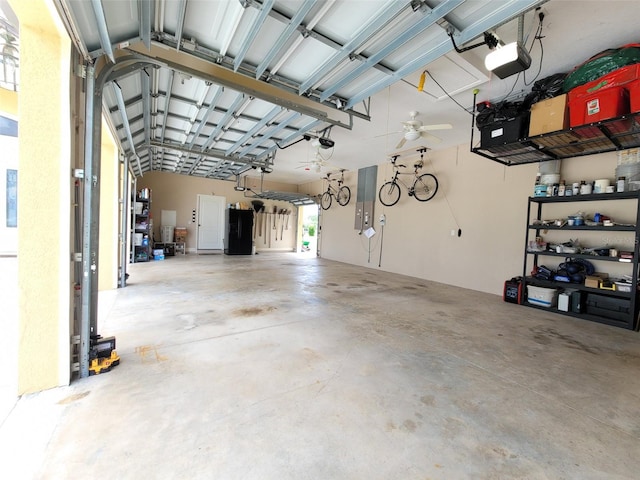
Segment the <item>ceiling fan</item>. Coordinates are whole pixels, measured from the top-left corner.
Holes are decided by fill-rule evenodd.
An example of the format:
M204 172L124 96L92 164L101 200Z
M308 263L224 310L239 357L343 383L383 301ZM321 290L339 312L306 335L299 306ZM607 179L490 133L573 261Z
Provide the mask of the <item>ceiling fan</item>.
M384 135L396 133L402 133L403 136L395 148L397 149L402 147L406 141L412 141L421 138L425 138L434 143L439 143L441 139L427 132L435 130L452 129L452 124L439 124L423 125L422 121L416 119L419 113L416 111L409 112L410 120L402 122L403 126L403 130L396 132L392 132Z
M296 168L303 168L308 171L313 171L317 173L321 172L321 169L324 167L334 168L334 166L328 162L333 154L333 147L326 148L326 146L314 145L316 147L316 151L314 157L305 161L300 162L302 165Z

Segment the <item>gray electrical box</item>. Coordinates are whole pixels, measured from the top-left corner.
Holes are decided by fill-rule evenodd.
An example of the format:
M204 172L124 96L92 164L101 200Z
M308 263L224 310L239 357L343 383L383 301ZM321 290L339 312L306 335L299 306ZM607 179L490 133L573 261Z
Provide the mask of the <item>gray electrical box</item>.
M377 174L377 166L372 166L358 170L358 179L355 218L354 228L361 232L374 225L374 214L376 194Z

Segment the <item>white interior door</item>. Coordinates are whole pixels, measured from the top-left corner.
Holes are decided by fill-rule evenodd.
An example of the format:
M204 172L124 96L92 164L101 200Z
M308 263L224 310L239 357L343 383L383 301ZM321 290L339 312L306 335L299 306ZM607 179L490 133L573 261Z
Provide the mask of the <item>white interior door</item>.
M206 195L198 195L198 223L197 246L197 250L222 250L224 247L223 243L224 229L224 215L225 197Z

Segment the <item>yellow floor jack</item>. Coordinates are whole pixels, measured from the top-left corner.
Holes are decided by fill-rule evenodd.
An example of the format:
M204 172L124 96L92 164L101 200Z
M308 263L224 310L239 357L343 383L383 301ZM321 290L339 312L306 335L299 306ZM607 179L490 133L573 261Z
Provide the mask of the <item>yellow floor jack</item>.
M120 358L116 351L116 342L115 337L100 338L102 337L98 336L91 339L90 355L89 372L90 376L108 372L120 363Z

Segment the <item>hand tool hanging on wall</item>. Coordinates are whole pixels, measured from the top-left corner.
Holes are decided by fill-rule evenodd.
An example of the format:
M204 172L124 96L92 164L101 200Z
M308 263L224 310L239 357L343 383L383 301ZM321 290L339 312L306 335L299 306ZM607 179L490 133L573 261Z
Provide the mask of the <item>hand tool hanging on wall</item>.
M273 230L277 230L276 225L276 221L275 221L277 214L278 211L277 206L274 205L272 211L273 219L272 226Z
M264 244L267 245L267 231L268 231L267 227L269 216L269 214L263 208L263 213L264 219L263 217L264 239Z
M262 209L264 206L264 202L260 200L253 200L251 203L253 207L254 216L253 229L253 238L255 241L256 235L256 233L257 229L259 232L258 223L259 217L259 213Z
M261 221L262 223L262 215L261 210L258 210L257 214L256 215L256 229L258 233L258 236L262 236Z
M288 214L288 210L287 209L283 209L282 212L282 216L280 228L280 239L282 242L283 238L283 233L285 224L285 220Z

